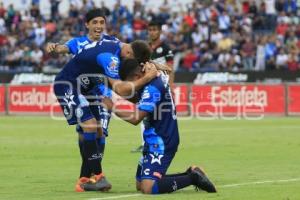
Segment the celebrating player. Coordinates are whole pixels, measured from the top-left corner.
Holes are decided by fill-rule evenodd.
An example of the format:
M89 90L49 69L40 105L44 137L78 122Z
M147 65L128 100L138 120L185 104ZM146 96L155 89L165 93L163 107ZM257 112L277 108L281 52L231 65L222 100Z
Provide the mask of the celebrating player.
M168 73L165 77L169 79L169 83L171 90L172 94L173 92L174 75L173 66L173 53L169 46L166 42L161 40L162 24L158 21L151 21L148 25L148 30L149 44L151 48L151 60L155 62L156 63L164 65L169 67ZM141 145L135 149L134 149L130 152L141 152L143 149L143 140ZM142 123L141 126L141 138L143 137L144 127Z
M146 85L142 89L138 91L139 101L137 109L133 112L127 112L118 110L114 110L115 114L124 120L134 125L138 124L143 120L145 128L143 135L144 141L143 155L137 168L136 179L137 180L136 185L137 189L146 194L160 194L173 192L191 185L194 185L197 189L201 189L210 192L216 192L216 189L214 185L200 168L194 166L187 169L185 173L178 174L166 175L167 170L176 153L179 143L179 135L178 131L175 106L172 97L170 87L163 74L161 74ZM135 59L128 59L123 62L119 72L121 80L128 81L135 81L144 76L141 68ZM105 98L104 97L103 102L110 110L113 106L111 99ZM146 68L151 66L151 64L147 63Z
M99 41L102 39L117 41L119 40L112 36L103 33L106 28L106 19L104 14L101 9L93 9L86 13L85 19L86 21L85 25L88 31L86 35L78 37L73 38L64 44L54 43L48 43L46 49L48 53L54 52L59 54L68 53L75 55L85 46L95 41ZM102 159L103 159L106 140L105 139L108 135L108 126L110 121L111 113L106 110L102 105L97 104L90 107L91 111L96 119L98 124L101 124L103 133L101 138L97 138L98 148L98 152L100 156L100 171L103 175L102 182L104 188L106 184L105 190L111 189L111 184L107 181L102 171ZM79 179L84 178L90 178L92 174L86 162L83 158L83 148L82 137L83 131L81 126L77 125L76 129L79 134L79 138L78 142L81 155L82 159L82 163L81 168ZM101 94L111 98L111 90L100 84L99 87L94 89L91 93L91 95L98 96L100 91ZM80 186L79 188L77 183L75 189L81 191ZM105 94L102 93L105 92Z
M54 85L54 90L69 125L79 124L82 128L81 140L82 146L81 151L83 161L93 176L91 178L87 177L81 177L76 186L76 191L84 191L107 190L107 185L103 183L103 176L101 172L101 167L100 163L101 155L99 154L98 145L95 139L102 137L103 133L101 126L95 116L93 106L99 106L98 96L92 91L99 89L99 73L109 77L108 82L115 92L122 96L128 96L148 82L157 75L157 71L154 67L150 69L146 69L146 74L140 79L133 82L123 82L119 80L118 71L119 69L120 57L127 58L136 58L141 62L149 61L150 53L149 45L142 41L135 41L130 44L122 43L119 41L104 40L85 45L65 66L62 70L56 77Z

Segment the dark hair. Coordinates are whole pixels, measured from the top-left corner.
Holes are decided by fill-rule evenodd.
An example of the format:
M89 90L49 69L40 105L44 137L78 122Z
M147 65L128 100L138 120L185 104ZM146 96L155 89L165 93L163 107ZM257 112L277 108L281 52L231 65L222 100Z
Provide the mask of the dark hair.
M148 27L149 28L151 26L159 27L158 28L160 31L162 28L162 23L160 21L156 20L153 20L149 22Z
M135 59L137 59L138 63L144 63L150 60L151 52L150 46L144 41L140 40L137 40L131 43L131 47L132 47Z
M121 65L119 69L119 73L120 79L124 81L125 80L134 75L136 71L141 69L141 67L136 59L129 58L121 61Z
M105 22L106 20L105 14L102 9L96 8L97 9L92 9L89 11L87 13L85 17L87 23L93 19L97 17L101 17L104 18Z

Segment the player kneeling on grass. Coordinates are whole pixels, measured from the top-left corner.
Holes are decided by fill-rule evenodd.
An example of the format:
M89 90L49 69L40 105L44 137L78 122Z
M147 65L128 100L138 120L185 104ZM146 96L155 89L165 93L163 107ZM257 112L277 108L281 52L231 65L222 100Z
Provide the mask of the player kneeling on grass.
M154 79L137 92L139 102L137 108L134 112L129 112L114 110L113 111L117 116L134 125L138 124L143 120L145 127L143 135L144 141L145 143L141 159L137 168L136 179L137 180L136 185L137 189L146 194L157 194L170 193L188 186L193 185L198 189L204 190L208 192L216 192L216 189L214 185L199 167L189 167L184 173L166 175L167 170L176 153L179 143L179 136L175 108L174 104L168 83L163 74ZM143 76L142 68L135 59L127 59L123 61L122 66L119 71L120 78L125 81L133 81L138 79ZM105 98L101 101L107 106L108 110L113 108L113 104L110 99ZM149 66L149 63L145 65L145 67Z

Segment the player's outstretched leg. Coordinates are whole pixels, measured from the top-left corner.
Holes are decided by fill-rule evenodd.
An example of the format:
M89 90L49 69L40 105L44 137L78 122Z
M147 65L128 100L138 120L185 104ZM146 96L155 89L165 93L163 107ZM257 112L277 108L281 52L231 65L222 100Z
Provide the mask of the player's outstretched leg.
M190 171L187 173L190 173L192 177L193 181L193 184L196 188L196 190L201 190L199 189L206 191L210 193L216 193L217 191L215 185L210 181L208 177L205 173L204 170L199 167L195 166L192 166L186 171Z
M137 187L138 190L145 194L158 194L171 193L189 186L194 185L198 191L200 189L208 192L213 193L217 192L215 187L214 185L208 178L205 174L203 170L198 167L194 166L189 168L187 168L189 169L185 172L178 174L173 174L161 176L157 174L158 180L144 179L140 182L138 182Z

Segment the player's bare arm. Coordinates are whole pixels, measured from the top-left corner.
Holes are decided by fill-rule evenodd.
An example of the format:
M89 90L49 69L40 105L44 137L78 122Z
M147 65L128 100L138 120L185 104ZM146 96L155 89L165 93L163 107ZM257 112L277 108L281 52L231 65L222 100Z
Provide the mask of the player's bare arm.
M113 91L117 93L119 95L127 98L133 96L135 92L136 91L140 89L158 75L158 72L154 64L150 63L146 63L144 66L144 70L145 72L144 76L137 80L133 81L124 81L108 78L109 83Z
M46 49L47 53L52 53L52 52L60 54L67 53L69 53L69 49L66 45L57 43L51 43L51 42L47 44Z
M132 124L133 125L137 125L146 117L148 113L147 112L136 109L133 111L122 111L115 109L115 110L113 109L114 105L111 99L107 98L103 98L102 101L106 108L113 111L118 117L127 122Z

